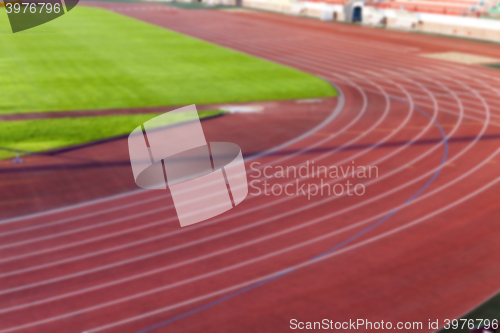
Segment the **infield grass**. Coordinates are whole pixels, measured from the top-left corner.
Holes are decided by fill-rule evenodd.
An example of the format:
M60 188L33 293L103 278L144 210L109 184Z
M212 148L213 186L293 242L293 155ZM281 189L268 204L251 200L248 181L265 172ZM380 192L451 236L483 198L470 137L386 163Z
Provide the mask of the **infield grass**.
M124 108L272 100L333 96L337 93L328 83L312 75L196 39L98 8L91 8L80 5L62 17L41 26L13 34L10 29L4 7L0 8L0 113L14 113Z
M9 158L15 156L15 151L18 150L22 156L28 152L38 152L80 144L128 134L138 126L148 120L160 114L151 114L100 116L61 118L55 118L31 120L10 121L0 122L0 159ZM213 111L198 111L200 119L221 115L222 111L215 110ZM182 114L178 114L171 124L179 123L186 120Z

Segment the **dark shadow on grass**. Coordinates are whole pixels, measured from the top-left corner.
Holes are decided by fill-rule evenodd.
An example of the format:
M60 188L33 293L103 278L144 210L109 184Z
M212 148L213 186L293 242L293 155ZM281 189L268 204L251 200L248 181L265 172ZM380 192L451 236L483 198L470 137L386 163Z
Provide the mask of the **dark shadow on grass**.
M477 324L480 322L477 320L488 319L491 321L495 319L500 320L500 291L497 294L489 299L479 306L462 317L460 319L474 320L475 324ZM462 329L461 326L464 321L461 322L459 321L460 328L456 329L442 329L437 332L440 333L468 333L470 329L466 328ZM495 331L499 332L500 328Z

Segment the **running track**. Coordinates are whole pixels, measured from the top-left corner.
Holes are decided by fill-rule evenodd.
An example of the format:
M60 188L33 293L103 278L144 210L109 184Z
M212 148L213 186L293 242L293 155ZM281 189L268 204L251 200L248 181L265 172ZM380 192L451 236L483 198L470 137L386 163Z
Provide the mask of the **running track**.
M290 319L317 321L327 318L337 321L362 318L372 321L423 321L458 317L500 289L499 196L500 72L473 66L465 66L419 57L418 52L472 49L478 54L491 55L500 50L497 46L375 30L261 13L227 13L219 11L187 11L150 4L121 4L101 3L97 5L186 34L319 75L339 88L341 95L337 108L316 128L284 146L254 158L262 165L300 166L312 159L318 165L377 165L380 177L365 180L365 196L317 196L309 200L303 196L250 196L235 209L209 221L181 230L167 193L141 191L56 212L7 221L0 225L0 332L288 332ZM286 184L290 179L271 179L272 183Z

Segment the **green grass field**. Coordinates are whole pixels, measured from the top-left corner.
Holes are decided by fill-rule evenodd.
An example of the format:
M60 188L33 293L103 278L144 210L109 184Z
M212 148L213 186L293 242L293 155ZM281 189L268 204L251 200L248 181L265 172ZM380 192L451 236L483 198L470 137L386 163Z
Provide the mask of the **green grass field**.
M14 34L10 30L4 8L0 8L0 113L41 112L71 110L92 110L118 108L254 101L331 96L337 93L330 85L317 77L280 65L253 57L101 9L77 6L72 12L41 26Z
M500 64L497 64L493 65L486 65L486 67L494 68L495 69L499 69L500 71Z
M6 147L12 149L21 151L21 155L26 153L22 151L37 152L105 139L106 138L120 136L128 134L139 125L160 114L138 114L134 115L102 116L44 119L0 122L0 159L10 158L16 155L14 151L2 149ZM200 118L204 118L222 114L222 111L199 111ZM185 119L179 114L172 124L181 122Z
M11 33L4 7L0 7L0 114L78 110L94 110L120 108L236 102L333 96L337 93L330 85L315 76L192 38L101 9L77 6L73 11L47 24L15 34ZM0 148L40 152L45 150L64 147L126 134L145 120L152 118L152 114L69 118L0 122ZM0 149L0 159L14 156L12 151Z

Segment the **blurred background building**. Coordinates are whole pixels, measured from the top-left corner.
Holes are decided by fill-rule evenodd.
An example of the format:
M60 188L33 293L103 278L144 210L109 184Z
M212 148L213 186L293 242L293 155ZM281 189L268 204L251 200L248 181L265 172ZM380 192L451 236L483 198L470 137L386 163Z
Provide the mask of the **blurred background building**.
M238 1L245 7L277 12L290 15L312 17L327 21L335 21L355 23L382 28L401 29L479 39L500 42L500 0L494 0L343 0L207 0L187 0L187 2L202 2L208 5L239 5Z

